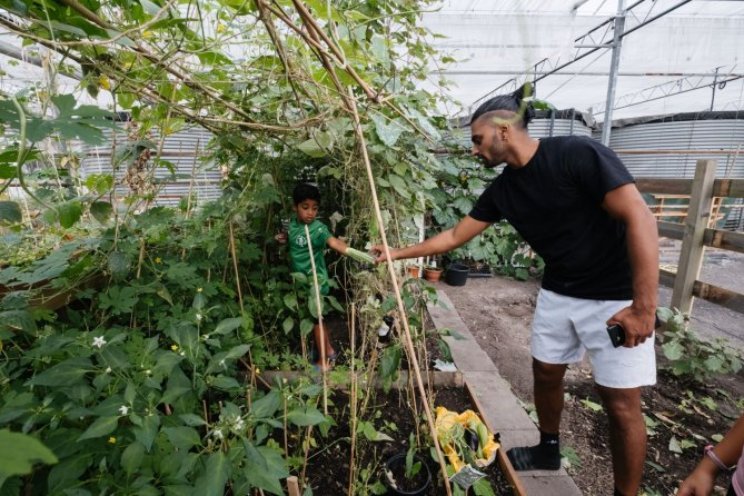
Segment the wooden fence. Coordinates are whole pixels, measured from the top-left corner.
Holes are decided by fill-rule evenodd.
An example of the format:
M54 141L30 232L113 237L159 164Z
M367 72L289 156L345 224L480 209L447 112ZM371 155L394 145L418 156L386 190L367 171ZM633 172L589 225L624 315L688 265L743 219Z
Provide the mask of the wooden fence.
M744 179L715 179L716 160L698 160L694 179L672 179L638 178L637 183L640 192L655 195L689 195L690 200L684 224L664 221L658 221L659 235L668 238L682 240L682 244L678 266L676 273L661 269L660 274L661 283L673 288L671 305L684 313L690 313L694 296L725 307L740 313L744 313L744 295L733 291L697 280L699 276L705 247L711 247L744 253L744 233L720 230L708 227L710 219L714 212L714 198L744 198Z

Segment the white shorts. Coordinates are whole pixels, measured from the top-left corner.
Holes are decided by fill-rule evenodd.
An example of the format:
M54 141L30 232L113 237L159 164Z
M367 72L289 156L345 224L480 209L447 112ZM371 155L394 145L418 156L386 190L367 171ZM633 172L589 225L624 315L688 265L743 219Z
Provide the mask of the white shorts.
M618 311L630 305L631 301L625 300L591 300L564 296L542 288L538 295L533 324L531 352L535 359L550 364L567 364L579 362L587 351L592 366L595 382L602 386L614 388L632 388L656 384L656 362L653 335L642 344L632 348L620 347L614 348L606 331L606 321Z

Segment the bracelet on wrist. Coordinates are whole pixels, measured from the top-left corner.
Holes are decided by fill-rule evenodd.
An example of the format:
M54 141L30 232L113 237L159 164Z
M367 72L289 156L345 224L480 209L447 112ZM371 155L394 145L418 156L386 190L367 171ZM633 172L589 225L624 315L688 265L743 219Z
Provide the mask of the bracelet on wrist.
M718 468L725 471L731 471L735 469L735 465L730 467L724 464L723 462L714 451L714 447L711 445L707 445L704 449L704 454L710 459L711 459Z

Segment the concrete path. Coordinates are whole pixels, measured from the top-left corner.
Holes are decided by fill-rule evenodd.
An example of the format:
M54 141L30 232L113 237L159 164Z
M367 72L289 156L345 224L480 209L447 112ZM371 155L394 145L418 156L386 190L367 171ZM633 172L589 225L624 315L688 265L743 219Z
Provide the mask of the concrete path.
M457 368L461 371L483 408L482 412L491 426L501 434L502 447L506 450L514 446L534 445L540 441L538 429L518 402L509 385L499 374L496 366L478 344L444 292L437 289L439 304L428 304L428 311L437 329L448 328L458 335L443 338L448 344ZM561 468L557 471L527 471L518 473L528 496L582 496L572 478Z

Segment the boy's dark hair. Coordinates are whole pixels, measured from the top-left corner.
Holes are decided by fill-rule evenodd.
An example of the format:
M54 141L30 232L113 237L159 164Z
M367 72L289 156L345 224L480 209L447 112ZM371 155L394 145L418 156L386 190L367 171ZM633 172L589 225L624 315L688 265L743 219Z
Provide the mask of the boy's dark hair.
M526 83L512 93L507 95L500 95L492 98L481 104L473 114L470 121L471 125L479 118L486 113L499 110L504 110L514 112L519 118L518 120L521 124L522 128L527 129L529 122L535 117L535 111L530 101L524 101L525 95L530 96L532 92L530 83Z
M300 183L294 188L292 196L294 205L297 205L305 200L310 199L320 203L320 192L318 188L314 185L309 183Z

